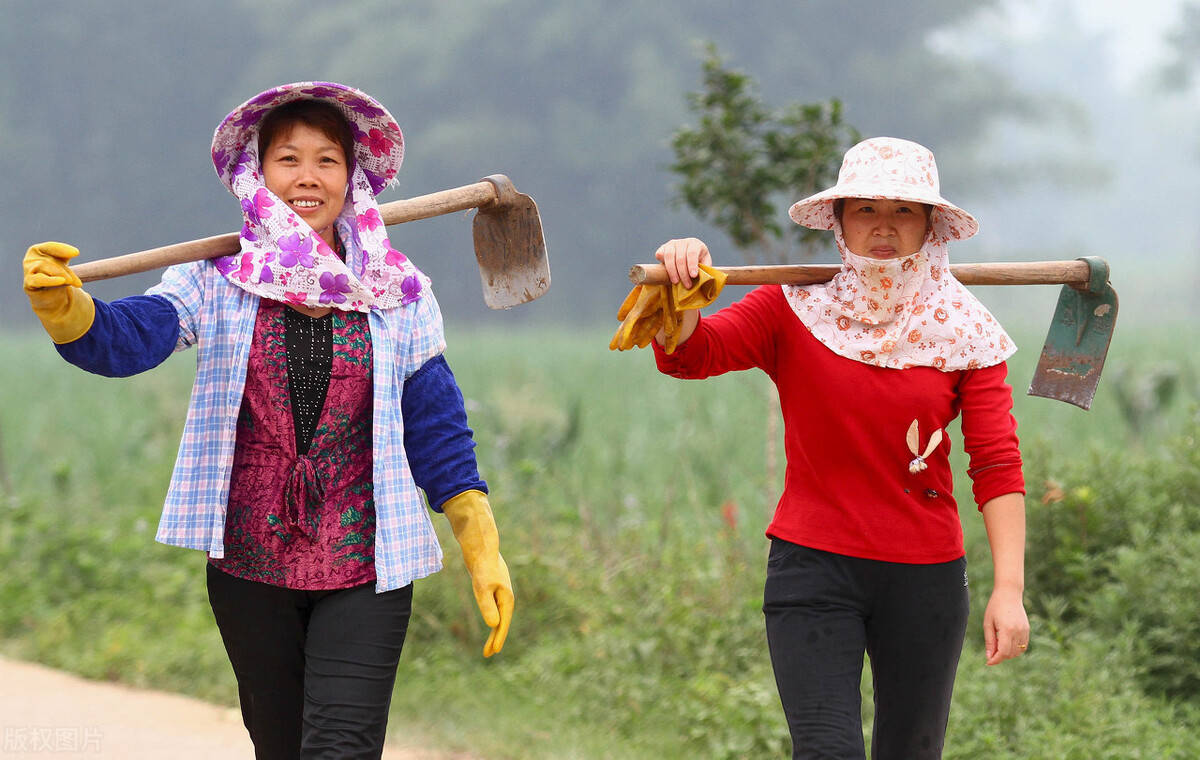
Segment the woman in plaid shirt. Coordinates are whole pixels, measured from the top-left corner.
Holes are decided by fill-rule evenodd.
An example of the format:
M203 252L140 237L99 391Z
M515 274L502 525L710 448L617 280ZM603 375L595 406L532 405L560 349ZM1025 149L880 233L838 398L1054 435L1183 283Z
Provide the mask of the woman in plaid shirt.
M24 261L24 285L34 310L65 360L106 377L128 376L157 366L175 350L198 347L197 373L184 431L157 536L160 542L207 551L209 598L239 685L243 717L259 758L380 757L395 674L411 611L412 581L440 570L442 554L422 498L448 517L464 556L483 617L492 630L483 655L501 651L515 603L458 385L444 358L443 320L427 279L387 238L374 197L393 180L403 158L402 132L386 109L361 91L335 83L301 82L273 88L238 106L215 130L212 154L217 173L242 206L241 251L229 257L173 267L146 294L104 303L87 295L68 263L79 251L53 241L30 247Z

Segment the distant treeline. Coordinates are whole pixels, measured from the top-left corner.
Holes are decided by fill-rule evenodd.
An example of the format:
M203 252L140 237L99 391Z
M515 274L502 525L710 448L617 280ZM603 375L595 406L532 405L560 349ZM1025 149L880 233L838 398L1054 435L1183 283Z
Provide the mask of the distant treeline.
M1035 118L1046 103L1013 87L1001 72L938 52L927 43L932 33L966 21L993 1L919 0L902 4L768 1L734 4L705 0L551 2L547 0L476 0L297 5L276 0L214 0L199 5L133 0L115 4L43 0L3 0L0 30L0 128L3 207L10 246L1 278L14 283L25 246L49 238L76 243L86 260L236 229L238 208L215 181L207 155L212 129L235 105L263 89L286 81L329 79L352 84L376 96L395 113L408 137L407 163L387 200L473 182L483 175L502 171L540 203L550 249L554 286L544 301L493 320L592 319L612 313L626 287L624 271L668 237L698 233L720 242L721 236L672 205L671 134L689 121L685 93L699 89L703 45L711 40L731 65L755 76L766 100L779 104L841 98L849 122L866 134L883 132L918 139L943 155L962 155L950 177L960 191L972 176L966 157L994 119ZM431 275L449 318L471 319L484 315L466 221L456 218L415 224L394 233L394 242ZM94 286L101 298L141 291L152 276ZM22 300L0 298L0 314L7 325L29 320Z

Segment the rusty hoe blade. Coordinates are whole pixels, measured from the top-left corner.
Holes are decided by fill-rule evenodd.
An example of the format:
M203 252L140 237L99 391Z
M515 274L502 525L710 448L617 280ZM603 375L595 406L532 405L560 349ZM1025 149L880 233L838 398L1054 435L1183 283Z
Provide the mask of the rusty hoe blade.
M1064 284L1028 394L1065 401L1086 410L1090 408L1101 374L1114 329L1118 310L1118 297L1108 280L1109 266L1103 259L1096 257L1081 257L1090 267L1090 280L1084 288Z
M544 294L551 287L547 251L537 205L530 196L517 192L505 175L492 175L484 179L495 185L497 200L480 208L473 221L474 246L479 268L485 302L491 309L505 309L534 300Z

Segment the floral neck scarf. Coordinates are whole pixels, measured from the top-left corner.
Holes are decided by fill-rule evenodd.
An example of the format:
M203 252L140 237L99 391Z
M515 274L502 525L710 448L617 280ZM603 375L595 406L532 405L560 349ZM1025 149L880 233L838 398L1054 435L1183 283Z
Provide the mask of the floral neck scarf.
M297 305L365 312L371 309L390 309L417 301L429 285L429 279L389 243L371 185L362 168L355 162L350 178L347 203L334 225L345 250L345 262L287 204L268 190L263 182L257 148L257 130L250 134L232 172L232 190L241 202L244 224L240 232L241 252L214 260L218 269L232 284L261 297Z
M1015 352L1016 346L987 308L950 273L946 243L942 236L930 234L919 252L898 259L880 260L854 255L845 245L840 224L834 223L835 239L843 261L843 269L828 283L803 286L784 286L784 293L797 317L822 344L841 356L879 367L901 369L922 365L945 371L981 368L1001 363Z

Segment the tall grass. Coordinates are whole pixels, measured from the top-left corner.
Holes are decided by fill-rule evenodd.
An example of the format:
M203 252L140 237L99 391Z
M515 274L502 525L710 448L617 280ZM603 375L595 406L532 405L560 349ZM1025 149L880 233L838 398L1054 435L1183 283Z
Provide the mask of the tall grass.
M414 615L393 701L392 734L494 758L784 757L789 746L767 657L760 609L766 544L763 534L783 476L766 462L765 419L774 406L765 378L752 372L693 383L659 375L647 354L604 351L608 336L598 331L539 330L512 334L451 330L448 357L463 387L518 597L517 615L503 654L486 661L478 655L485 637L454 542L440 518L435 520L447 551L447 570L417 584ZM1189 681L1158 678L1176 655L1191 656L1175 630L1188 620L1187 591L1165 596L1143 621L1124 586L1146 592L1170 567L1140 560L1142 552L1196 549L1187 517L1163 518L1150 536L1130 524L1149 510L1180 510L1189 461L1162 458L1180 436L1195 435L1196 366L1177 351L1198 335L1119 331L1093 412L1024 396L1042 334L1015 335L1026 349L1012 361L1012 374L1030 485L1029 605L1036 626L1029 655L997 668L984 667L979 619L991 583L986 541L964 477L960 496L973 582L973 617L957 686L946 757L1187 758L1200 723L1199 700ZM40 336L0 335L0 452L8 483L0 513L0 650L88 675L173 689L232 704L237 693L204 597L201 555L153 544L153 532L186 408L193 355L176 356L156 372L119 382L91 377L64 365ZM1101 510L1123 510L1127 518L1081 549L1078 529ZM1081 566L1095 573L1089 604L1070 594ZM1121 614L1124 625L1095 625L1100 614Z

